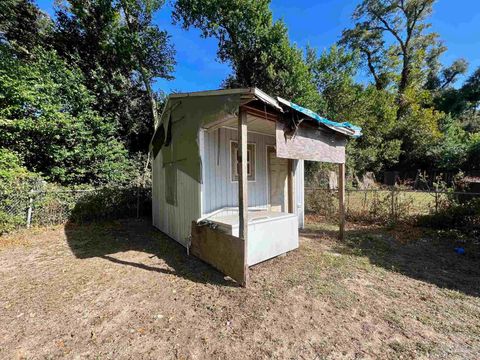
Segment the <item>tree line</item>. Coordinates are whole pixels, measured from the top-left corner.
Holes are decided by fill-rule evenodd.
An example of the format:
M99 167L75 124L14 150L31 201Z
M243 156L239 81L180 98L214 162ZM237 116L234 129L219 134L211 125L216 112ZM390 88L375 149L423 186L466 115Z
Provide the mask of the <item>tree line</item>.
M446 66L441 65L440 56L447 50L438 35L430 30L429 19L435 4L435 0L361 0L352 17L354 25L339 34L339 42L319 53L314 47L300 48L289 40L287 27L282 20L274 20L268 0L177 0L172 2L172 21L186 30L193 27L201 31L202 36L216 39L218 43L217 59L230 65L232 72L222 83L222 87L258 87L270 94L290 99L336 121L349 121L363 127L364 136L348 144L348 169L353 174L398 169L436 169L452 171L480 169L480 69L475 70L461 85L458 80L468 72L468 62L461 58ZM159 78L172 79L175 65L175 47L166 31L154 23L154 14L165 10L163 0L66 0L56 5L54 18L43 13L32 0L3 0L0 6L0 177L12 179L11 173L37 173L48 181L65 185L125 183L141 176L146 162L149 142L165 96L163 92L154 90L154 81Z

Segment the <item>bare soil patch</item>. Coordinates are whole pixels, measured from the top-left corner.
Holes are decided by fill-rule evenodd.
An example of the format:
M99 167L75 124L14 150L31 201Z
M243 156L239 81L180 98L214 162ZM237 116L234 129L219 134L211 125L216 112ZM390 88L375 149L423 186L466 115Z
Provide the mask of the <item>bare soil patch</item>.
M337 242L333 229L310 224L301 235L301 249L251 268L251 288L243 289L202 262L187 256L184 249L142 220L124 220L109 223L59 226L22 232L0 239L0 358L163 359L301 359L374 358L397 359L421 358L476 359L480 353L480 261L475 256L455 254L449 245L435 241L413 231L411 241L398 240L395 234L384 229L350 228L346 243Z

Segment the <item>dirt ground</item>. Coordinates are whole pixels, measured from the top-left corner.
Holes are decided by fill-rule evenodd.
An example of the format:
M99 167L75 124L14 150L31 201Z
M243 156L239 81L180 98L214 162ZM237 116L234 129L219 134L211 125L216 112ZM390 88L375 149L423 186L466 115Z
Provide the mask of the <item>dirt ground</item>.
M58 226L46 229L35 229L0 238L0 358L42 359L47 358L98 359L301 359L373 358L400 359L418 358L476 359L480 353L480 260L468 252L462 256L455 253L451 245L426 238L420 233L403 233L410 241L397 240L395 234L383 229L349 228L347 242L341 243L335 240L333 228L310 224L302 233L300 249L251 268L251 288L244 289L201 262L186 255L184 249L142 220L125 220L102 224Z

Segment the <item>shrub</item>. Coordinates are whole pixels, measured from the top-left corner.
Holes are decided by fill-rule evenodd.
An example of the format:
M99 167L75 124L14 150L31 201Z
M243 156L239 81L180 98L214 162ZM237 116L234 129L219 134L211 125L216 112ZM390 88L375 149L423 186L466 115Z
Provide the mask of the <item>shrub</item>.
M20 226L25 220L29 196L28 191L42 179L37 174L29 172L23 165L19 156L13 152L4 148L0 148L0 234L11 231Z
M85 222L98 220L113 219L136 216L137 214L137 202L141 211L138 215L145 216L150 215L151 211L151 193L150 189L146 189L135 187L126 187L124 188L105 188L89 193L79 198L71 212L69 220L73 222Z
M423 216L418 219L418 225L428 227L439 229L456 229L464 231L477 233L480 229L480 198L476 198L464 203L452 203L434 214Z

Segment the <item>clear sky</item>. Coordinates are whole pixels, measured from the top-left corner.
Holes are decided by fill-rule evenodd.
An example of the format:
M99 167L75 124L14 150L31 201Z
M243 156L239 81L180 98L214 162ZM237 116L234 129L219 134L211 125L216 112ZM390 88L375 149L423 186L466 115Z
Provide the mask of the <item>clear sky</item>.
M172 25L170 7L166 5L156 17L155 22L170 33L172 42L176 50L176 61L175 80L170 81L158 80L155 87L168 93L173 90L184 92L218 88L223 80L230 72L229 64L221 64L216 60L217 42L213 39L202 39L197 30L193 29L186 31L177 26ZM304 47L308 44L320 51L329 47L338 40L344 28L351 26L351 14L360 0L272 0L271 6L275 19L283 18L289 30L290 39L300 47ZM473 72L480 64L480 0L438 0L434 7L434 12L430 20L432 24L432 30L438 32L448 49L441 59L443 63L447 65L457 58L464 57L470 64L469 73ZM40 8L53 15L53 0L36 0Z

